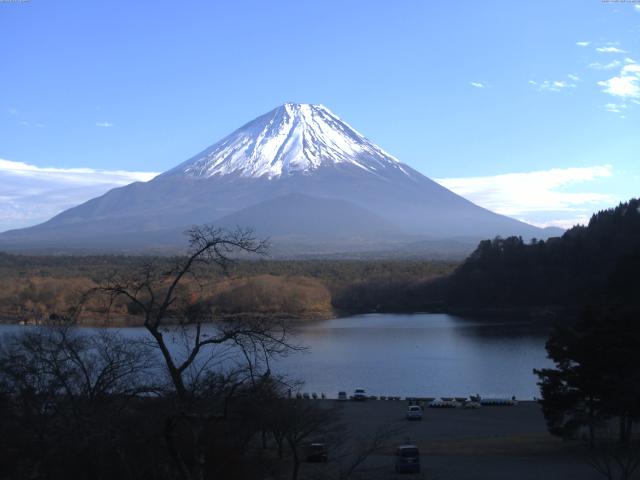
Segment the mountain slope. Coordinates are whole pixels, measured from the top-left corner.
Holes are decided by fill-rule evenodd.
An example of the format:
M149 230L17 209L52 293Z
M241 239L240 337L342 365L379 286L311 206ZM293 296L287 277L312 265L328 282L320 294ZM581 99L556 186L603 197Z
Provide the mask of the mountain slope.
M387 238L400 235L399 228L380 217L350 202L338 199L313 197L296 193L291 193L246 208L220 219L215 223L226 228L250 225L257 235L261 237L267 236L276 238L291 237L299 239L324 241L329 240L340 240L349 241L365 238Z
M219 222L235 213L287 195L298 194L324 200L324 207L317 211L310 208L308 214L319 239L324 231L335 230L336 219L328 218L327 199L346 202L347 210L333 209L338 216L359 209L362 222L343 222L344 228L359 226L360 234L352 227L348 236L379 240L394 239L400 234L423 238L466 237L476 239L489 237L515 235L543 238L547 236L543 230L484 209L455 194L386 153L321 105L285 104L255 119L183 163L146 183L139 182L112 190L79 206L70 209L35 227L0 234L0 248L65 247L80 244L88 248L124 248L149 243L169 246L182 244L182 239L175 234L194 224ZM300 219L285 203L276 202L273 208L282 210L281 215L274 215L282 232L295 232ZM382 223L394 226L399 232L367 228ZM262 218L246 213L236 219L251 223Z
M378 168L390 167L402 170L401 163L365 138L322 105L296 104L287 103L245 125L197 155L169 171L164 175L183 175L191 177L207 177L234 174L244 177L261 177L272 178L298 174L309 174L324 166L345 164L354 166L374 174Z

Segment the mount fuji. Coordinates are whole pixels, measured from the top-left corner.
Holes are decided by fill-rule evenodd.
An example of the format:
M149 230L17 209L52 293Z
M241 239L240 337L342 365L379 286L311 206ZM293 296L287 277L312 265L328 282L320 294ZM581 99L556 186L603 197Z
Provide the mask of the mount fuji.
M512 235L545 238L554 233L484 209L439 185L378 147L322 105L287 103L255 119L191 158L148 182L138 182L118 188L61 213L38 226L6 232L0 235L0 248L14 250L52 249L119 250L146 250L150 248L175 248L184 245L183 231L194 224L209 223L223 227L253 227L258 236L270 236L272 243L285 251L287 245L296 245L300 251L333 251L374 250L434 242L439 245L455 239L473 242L481 238Z

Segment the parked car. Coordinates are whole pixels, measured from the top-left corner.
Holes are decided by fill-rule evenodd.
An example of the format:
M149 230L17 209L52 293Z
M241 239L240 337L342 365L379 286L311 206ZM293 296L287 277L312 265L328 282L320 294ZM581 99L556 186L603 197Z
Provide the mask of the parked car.
M454 408L459 406L459 404L453 400L452 399L448 399L436 398L436 399L429 403L429 407L432 408Z
M359 401L363 401L367 399L367 397L366 393L364 389L357 389L354 391L353 400Z
M341 390L338 394L337 399L340 401L344 401L348 400L348 398L346 392L342 391Z
M399 473L420 473L420 457L418 448L414 445L407 444L397 447L395 461L395 470Z
M512 399L506 398L482 398L480 402L482 405L497 406L513 406L518 404L518 403L514 396Z
M422 420L423 412L422 407L421 407L417 405L410 405L407 409L406 416L407 420L418 420L418 421Z
M328 458L327 447L325 443L321 443L312 443L308 446L307 457L307 462L327 462Z

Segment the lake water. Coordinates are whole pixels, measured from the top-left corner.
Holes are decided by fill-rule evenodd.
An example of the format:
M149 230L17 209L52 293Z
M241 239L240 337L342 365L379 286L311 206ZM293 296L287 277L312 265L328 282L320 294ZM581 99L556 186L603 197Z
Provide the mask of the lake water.
M494 396L530 399L540 395L532 369L550 366L544 348L549 329L529 323L503 320L498 321L476 320L443 314L366 314L314 322L298 326L295 331L295 342L308 347L306 352L293 354L274 363L271 370L306 381L301 391L323 393L334 398L340 389L352 393L355 388L364 388L371 395L416 396L464 396L478 393L485 397ZM127 336L138 337L147 335L143 328L122 329ZM1 326L0 332L14 331L25 327Z
M305 391L326 393L335 396L338 390L352 391L356 388L364 388L372 395L419 396L462 396L479 393L483 396L515 396L522 399L530 399L540 395L532 369L553 365L546 357L544 346L549 329L524 322L475 320L443 314L368 314L317 322L301 327L296 334L300 342L310 347L309 353L297 355L281 360L277 366L281 371L306 380Z

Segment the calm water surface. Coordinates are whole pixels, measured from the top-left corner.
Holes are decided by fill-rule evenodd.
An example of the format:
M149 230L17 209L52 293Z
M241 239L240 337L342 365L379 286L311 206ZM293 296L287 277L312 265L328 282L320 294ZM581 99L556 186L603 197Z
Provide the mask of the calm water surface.
M443 314L369 314L336 319L302 326L296 333L298 340L311 348L308 353L296 355L279 361L277 367L283 372L306 380L305 391L335 395L337 390L352 392L354 388L365 388L370 394L381 395L454 396L479 393L484 396L516 396L522 399L529 399L540 395L532 369L551 365L544 348L549 329L528 323L508 321L480 321Z
M351 392L356 388L363 388L372 395L419 396L462 396L479 393L484 396L515 396L522 399L530 399L539 395L532 369L551 365L544 350L548 329L528 323L513 321L482 321L442 314L367 314L309 323L296 327L295 342L308 347L306 352L293 354L272 364L273 371L306 381L302 391L322 393L334 398L339 390ZM126 336L141 337L148 335L143 328L121 329ZM0 326L0 332L15 331L25 327Z

